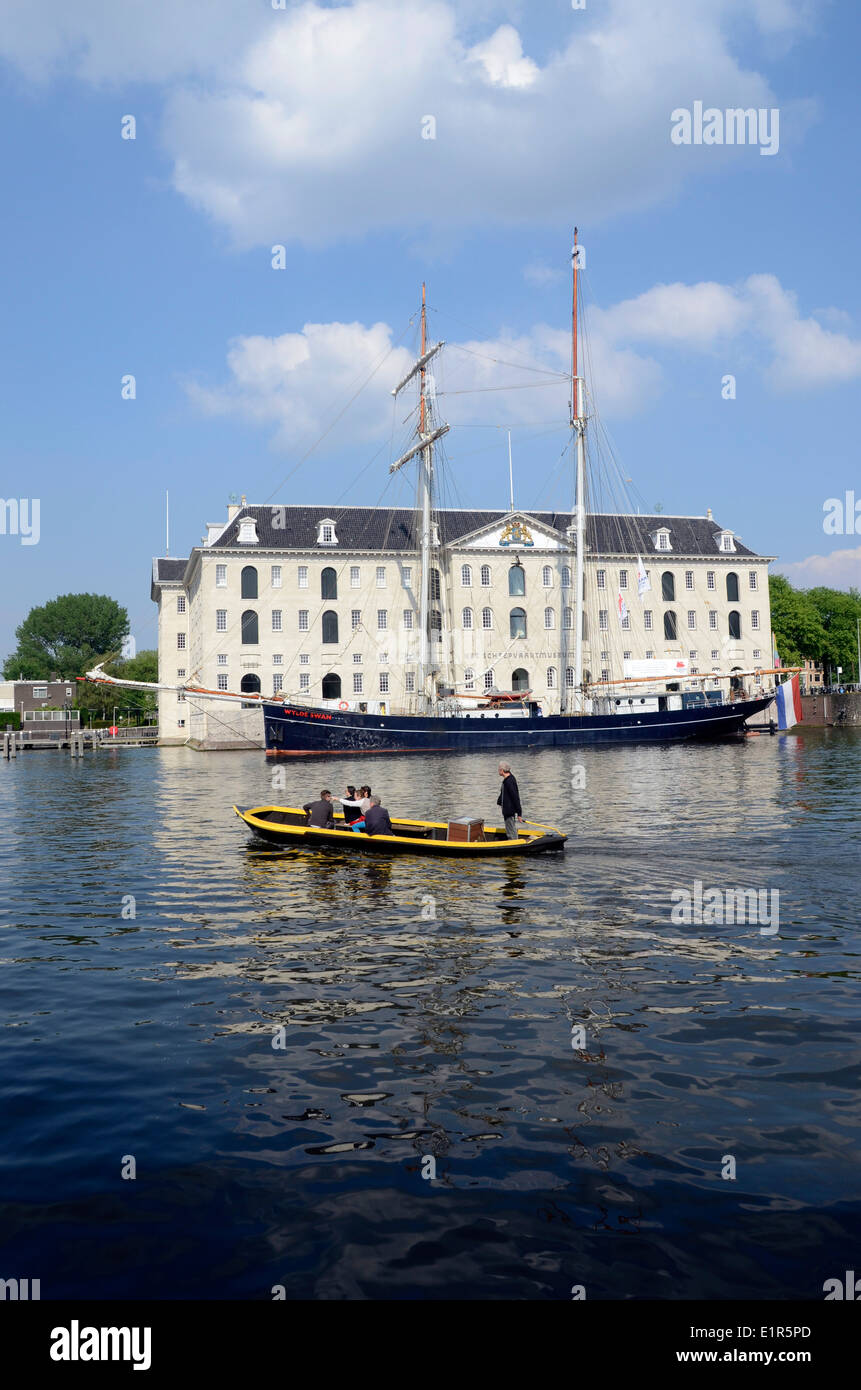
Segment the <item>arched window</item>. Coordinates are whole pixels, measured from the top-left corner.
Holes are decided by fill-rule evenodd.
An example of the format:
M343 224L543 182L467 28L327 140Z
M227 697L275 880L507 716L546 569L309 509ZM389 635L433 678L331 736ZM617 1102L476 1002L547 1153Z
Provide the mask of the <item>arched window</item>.
M485 564L481 566L480 577L482 587L490 587L491 583L491 570L490 566Z
M729 572L726 576L726 596L728 602L739 602L739 586L738 575L734 572Z
M733 610L728 614L729 622L729 635L730 639L737 640L741 640L741 617L739 611Z
M662 599L666 602L675 602L675 584L673 572L665 571L662 575L661 584L662 582Z
M492 629L494 625L493 620L493 612L491 608L485 607L482 611L482 627L484 630L488 630Z
M565 607L563 611L563 626L565 630L573 630L574 624L574 618L573 609L570 607Z
M462 611L462 626L464 630L469 630L473 629L473 611L471 607L465 607Z
M514 563L509 570L509 592L510 596L521 596L525 595L525 572L523 568L519 563Z
M430 599L438 601L440 598L440 575L439 570L435 568L431 568L429 573L430 585Z
M337 575L336 570L332 567L325 567L321 573L321 598L324 600L337 600Z
M470 564L463 564L461 571L461 583L463 587L472 587L472 570Z
M561 583L563 588L571 588L571 570L569 566L564 566L562 569Z
M551 666L547 668L546 678L546 682L548 690L553 690L557 688L557 673L556 668Z
M527 634L526 627L526 614L524 609L520 608L515 608L510 611L510 637L513 639L521 638L525 639Z
M544 588L548 588L552 587L552 569L550 565L545 565L542 570L542 585Z
M666 640L671 641L677 640L677 621L675 612L671 610L666 610L664 614L664 635Z
M322 616L322 642L325 644L337 644L339 639L338 630L338 614L333 610L326 610Z
M255 673L248 673L241 678L240 687L241 694L259 694L261 690L261 684L260 679ZM254 708L258 702L252 702L243 702L242 708Z
M241 572L241 598L246 599L258 599L258 575L256 567L249 565L244 567Z
M556 625L555 618L555 610L550 606L544 608L544 626L545 630L554 630Z
M340 676L334 673L327 673L322 680L322 698L326 700L340 700L341 696L342 688L341 680Z
M523 668L516 668L512 674L512 692L526 692L529 688L529 676L527 671Z
M257 645L259 640L258 631L258 614L253 610L247 610L242 613L241 620L241 641L243 645Z

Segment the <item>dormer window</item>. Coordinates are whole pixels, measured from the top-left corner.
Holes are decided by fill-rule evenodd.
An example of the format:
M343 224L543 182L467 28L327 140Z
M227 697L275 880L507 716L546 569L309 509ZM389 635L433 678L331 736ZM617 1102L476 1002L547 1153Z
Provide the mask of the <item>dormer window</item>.
M736 548L735 543L734 534L730 531L724 530L719 533L718 540L718 547L720 551L727 552L734 552Z
M317 545L334 546L338 544L338 540L335 529L335 523L333 519L329 518L324 518L317 523L318 532L317 539Z
M654 546L657 551L669 551L672 549L670 537L670 529L665 527L657 530L653 535Z
M259 544L259 539L257 532L257 521L252 517L243 517L239 523L239 529L237 539L238 544Z

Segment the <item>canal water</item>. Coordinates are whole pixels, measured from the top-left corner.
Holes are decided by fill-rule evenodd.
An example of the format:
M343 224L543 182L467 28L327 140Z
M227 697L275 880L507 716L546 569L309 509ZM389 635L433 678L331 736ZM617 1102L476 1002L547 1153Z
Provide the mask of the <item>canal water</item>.
M84 757L32 752L0 766L0 1115L0 1278L40 1278L42 1297L271 1299L280 1287L288 1299L542 1299L821 1298L823 1282L859 1265L861 1210L858 1193L861 734L810 730L727 745L530 752L515 762L526 817L568 831L566 854L482 864L271 851L253 843L231 804L306 802L322 788L369 781L395 815L498 817L495 755L290 761L279 774L258 752L199 755L185 749L113 750ZM762 918L738 921L726 890L761 890Z

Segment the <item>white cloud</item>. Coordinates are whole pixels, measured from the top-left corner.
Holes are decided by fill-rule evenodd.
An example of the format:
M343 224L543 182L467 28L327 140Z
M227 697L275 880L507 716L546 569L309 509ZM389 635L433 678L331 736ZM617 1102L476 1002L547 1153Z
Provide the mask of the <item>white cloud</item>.
M245 0L157 0L119 6L114 0L5 1L0 51L31 76L70 72L95 83L161 82L165 98L163 137L178 192L225 227L238 246L298 241L313 245L387 228L464 228L481 223L568 223L573 189L593 224L606 215L652 204L676 193L692 173L758 157L748 148L677 148L669 139L671 110L700 98L723 107L776 105L767 79L735 56L739 17L769 36L791 37L799 27L799 6L773 0L713 0L701 6L686 0L612 0L579 13L562 10L554 24L555 46L538 59L529 52L529 6L519 23L495 23L513 7L474 0L361 0L330 6L308 0L281 11ZM436 139L421 139L422 117L435 116Z
M563 273L561 269L548 266L542 263L531 263L523 268L523 278L532 286L542 289L560 282L563 278Z
M785 575L795 587L810 588L819 586L836 588L845 590L851 587L861 588L861 545L853 548L836 550L827 555L812 555L800 561L776 564L774 568L779 573Z

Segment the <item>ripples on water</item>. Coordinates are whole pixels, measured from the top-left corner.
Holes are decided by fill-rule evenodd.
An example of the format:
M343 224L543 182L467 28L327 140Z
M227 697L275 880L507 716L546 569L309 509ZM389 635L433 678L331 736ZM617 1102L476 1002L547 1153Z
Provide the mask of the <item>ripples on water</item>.
M42 1278L42 1296L268 1298L277 1283L293 1298L567 1298L576 1283L592 1298L821 1297L823 1281L857 1265L859 783L861 739L851 733L805 730L803 734L709 747L530 752L516 762L526 816L570 830L566 855L490 864L286 853L252 844L231 803L304 802L322 786L370 780L394 814L497 816L494 756L299 761L285 765L286 790L272 793L272 768L259 753L198 755L184 749L118 750L78 759L32 752L0 766L0 868L3 876L0 1215L4 1276ZM780 936L763 936L756 925L676 926L670 920L672 890L705 886L780 889ZM570 789L574 761L586 767L586 790ZM724 1154L736 1158L735 1181L720 1178ZM120 1177L125 1155L136 1159L136 1180ZM585 1049L570 1046L575 1025L586 1027Z

